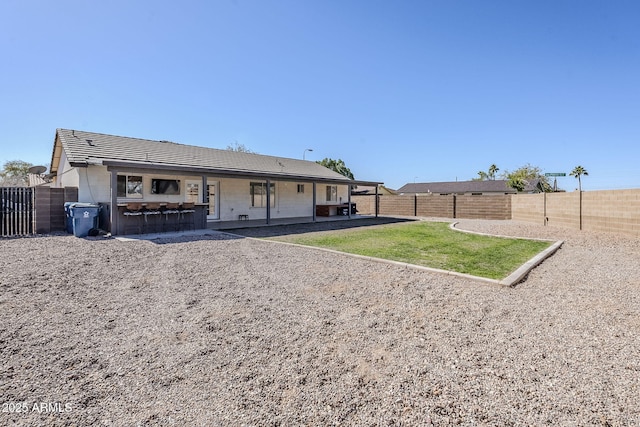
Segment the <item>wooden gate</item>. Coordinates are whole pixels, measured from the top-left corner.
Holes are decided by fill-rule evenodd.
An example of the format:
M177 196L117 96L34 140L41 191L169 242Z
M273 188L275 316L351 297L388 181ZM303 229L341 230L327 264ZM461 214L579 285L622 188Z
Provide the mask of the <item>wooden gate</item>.
M33 189L29 187L0 187L0 236L4 237L11 236L33 234L34 210Z

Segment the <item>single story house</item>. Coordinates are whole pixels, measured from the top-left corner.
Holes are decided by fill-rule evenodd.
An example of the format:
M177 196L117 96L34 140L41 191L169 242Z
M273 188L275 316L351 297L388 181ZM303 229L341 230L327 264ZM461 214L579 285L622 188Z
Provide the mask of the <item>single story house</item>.
M296 218L315 221L317 215L352 214L350 189L352 185L378 186L381 182L352 180L312 161L294 159L186 145L167 141L158 141L57 128L50 169L51 187L78 187L78 201L103 205L103 228L110 230L112 234L126 234L187 226L195 228L216 228L217 223L244 220L260 220L269 225L273 219Z
M447 195L451 194L462 195L477 195L516 194L517 190L513 189L507 185L508 180L494 180L476 181L472 180L470 181L438 182L424 183L410 183L406 184L397 190L397 194L428 194Z

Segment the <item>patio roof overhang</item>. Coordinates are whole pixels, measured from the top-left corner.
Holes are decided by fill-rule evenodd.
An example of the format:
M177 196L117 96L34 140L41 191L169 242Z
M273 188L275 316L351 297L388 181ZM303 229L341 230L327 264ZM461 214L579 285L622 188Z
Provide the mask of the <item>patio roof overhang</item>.
M242 179L249 179L281 181L304 182L313 183L314 191L317 183L340 185L358 185L375 186L377 195L377 187L383 182L354 180L344 177L330 178L332 177L296 174L278 173L259 171L203 167L187 165L147 162L137 162L117 160L102 159L73 164L76 167L87 167L92 164L106 166L111 175L111 202L112 206L117 206L117 197L114 189L117 184L117 173L146 174L154 173L158 174L196 176L202 177L203 181L209 176ZM112 227L117 227L118 215L117 209L112 209L110 218ZM313 205L313 221L317 220L315 210L316 206L315 195ZM270 210L268 204L266 224L270 224ZM349 191L349 202L351 198L351 192ZM349 209L349 218L352 213Z
M100 163L108 168L109 171L115 171L129 173L152 173L152 172L172 175L192 175L196 176L211 175L218 177L273 180L282 181L311 182L331 184L352 185L375 186L383 184L383 182L373 181L353 180L346 178L331 178L318 176L270 173L258 171L212 168L200 167L183 165L159 163L147 162L133 162L117 160L104 160ZM73 166L87 166L87 164Z

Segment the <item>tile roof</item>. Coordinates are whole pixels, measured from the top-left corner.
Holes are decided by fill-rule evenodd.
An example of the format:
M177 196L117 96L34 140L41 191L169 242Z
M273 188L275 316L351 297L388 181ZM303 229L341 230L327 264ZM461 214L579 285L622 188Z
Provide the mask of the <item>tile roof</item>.
M43 175L39 174L28 173L28 186L31 187L39 186L48 184L49 181L46 180Z
M277 177L300 177L352 182L347 178L315 162L295 159L187 145L166 141L160 141L118 136L75 130L57 129L57 137L71 165L76 166L95 164L100 165L112 163L128 163L134 166L150 165L164 167L194 168L199 170L222 171L238 174L262 174ZM51 170L57 171L60 149L54 147Z
M516 193L516 190L507 186L507 180L487 180L485 181L465 181L443 182L419 183L412 183L406 184L397 190L398 193L418 193L422 194L427 193L445 194L460 193Z

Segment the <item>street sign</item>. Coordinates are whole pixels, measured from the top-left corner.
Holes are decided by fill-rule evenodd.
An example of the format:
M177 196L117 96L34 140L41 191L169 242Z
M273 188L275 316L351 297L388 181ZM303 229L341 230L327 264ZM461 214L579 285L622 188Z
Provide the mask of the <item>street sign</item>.
M547 177L551 177L566 176L566 173L545 173L546 178Z

